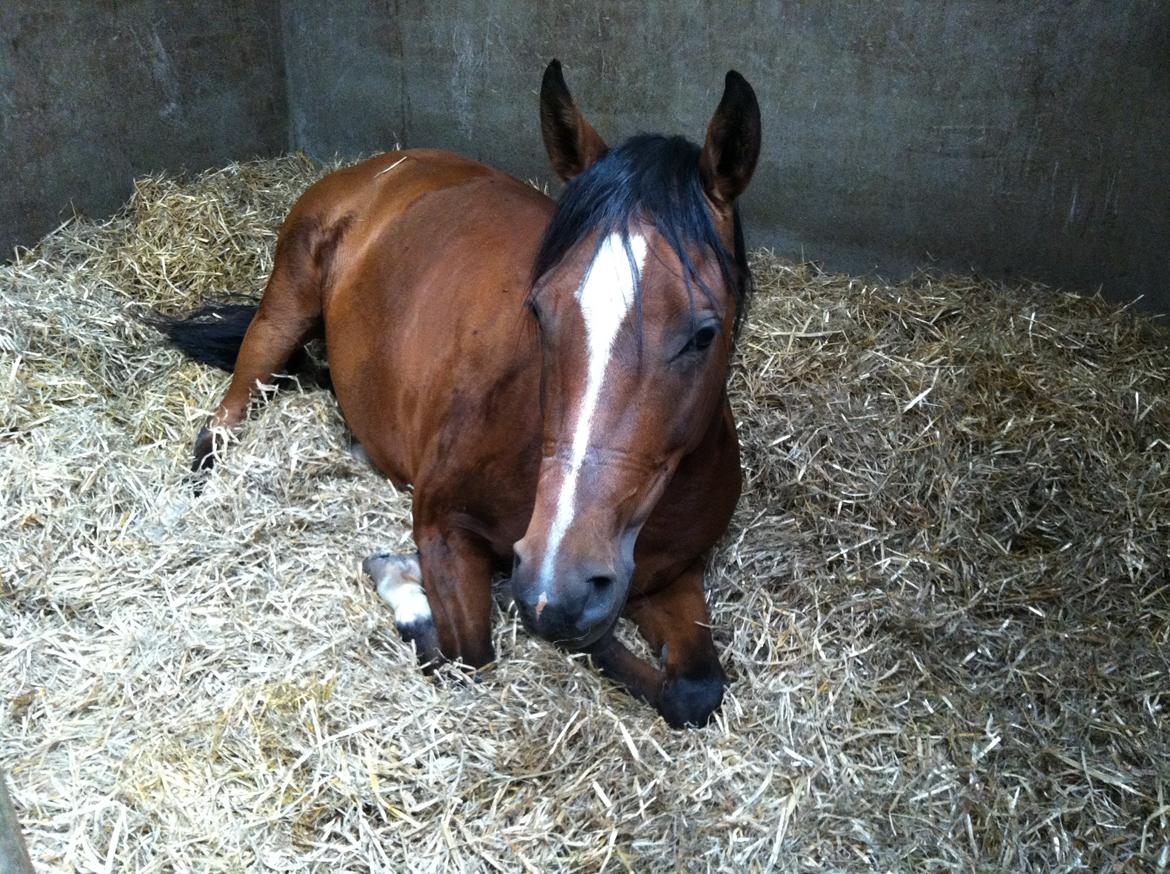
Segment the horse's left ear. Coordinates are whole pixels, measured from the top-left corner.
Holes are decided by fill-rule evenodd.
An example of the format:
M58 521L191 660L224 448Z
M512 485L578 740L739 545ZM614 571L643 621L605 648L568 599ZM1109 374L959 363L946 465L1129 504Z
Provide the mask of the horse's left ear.
M709 124L705 144L701 153L699 169L706 193L718 209L727 213L750 182L759 154L761 143L761 127L759 107L753 89L743 76L733 70L726 73L724 94Z
M553 168L560 178L567 182L585 170L607 153L608 147L576 106L562 74L560 61L553 59L544 72L541 90L540 107L542 135Z

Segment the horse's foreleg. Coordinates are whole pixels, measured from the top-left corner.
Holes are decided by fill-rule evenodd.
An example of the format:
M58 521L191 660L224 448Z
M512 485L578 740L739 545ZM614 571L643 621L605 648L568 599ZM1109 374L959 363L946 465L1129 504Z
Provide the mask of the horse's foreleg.
M659 710L665 678L664 672L639 658L610 633L588 649L593 662L603 675L623 686L628 692Z
M379 593L394 610L398 629L404 639L415 644L420 662L427 668L446 660L459 660L471 667L482 667L495 659L491 639L491 579L493 563L490 551L476 538L463 532L423 529L415 533L420 552L410 556L375 555L366 560L363 567L378 586Z
M708 613L703 592L703 561L697 561L672 583L657 592L631 600L625 611L654 650L661 653L664 664L660 671L638 659L612 637L592 652L594 660L602 671L654 706L672 727L705 724L721 704L726 680L710 633Z
M491 587L494 559L489 547L478 537L459 529L445 529L416 526L415 537L419 549L424 588L433 613L440 647L445 657L475 668L483 667L496 659L491 639L492 598Z
M437 633L428 599L422 585L422 575L418 553L402 555L384 553L370 556L363 563L363 570L374 581L378 594L394 611L396 626L403 640L414 645L420 662L427 669L442 661Z

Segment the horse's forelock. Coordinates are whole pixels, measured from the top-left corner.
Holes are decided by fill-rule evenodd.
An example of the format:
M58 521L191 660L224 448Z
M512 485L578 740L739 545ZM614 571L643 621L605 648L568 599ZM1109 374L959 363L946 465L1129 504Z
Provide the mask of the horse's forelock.
M739 213L734 211L734 249L730 252L717 230L704 195L699 170L700 147L679 136L639 135L612 151L567 185L541 243L533 268L533 285L592 235L599 241L617 232L627 241L633 227L641 223L655 227L682 264L686 281L710 299L713 291L702 281L689 251L709 251L716 258L725 282L733 289L737 299L736 332L741 324L751 286ZM637 288L639 312L641 288Z

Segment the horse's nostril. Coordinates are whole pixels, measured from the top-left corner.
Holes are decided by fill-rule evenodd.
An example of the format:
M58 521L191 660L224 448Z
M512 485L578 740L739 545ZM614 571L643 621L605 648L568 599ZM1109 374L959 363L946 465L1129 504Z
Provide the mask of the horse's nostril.
M614 582L614 578L611 576L600 575L589 577L588 582L592 588L599 590L607 588Z

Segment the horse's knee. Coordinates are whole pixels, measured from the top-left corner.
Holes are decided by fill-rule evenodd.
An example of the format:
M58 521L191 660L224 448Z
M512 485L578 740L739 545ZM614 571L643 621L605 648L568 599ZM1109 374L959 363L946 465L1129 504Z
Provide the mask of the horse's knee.
M478 670L495 661L494 647L489 639L480 639L471 638L461 646L459 657L465 665Z
M670 727L705 726L721 705L726 681L721 670L717 670L668 677L662 689L657 708Z

